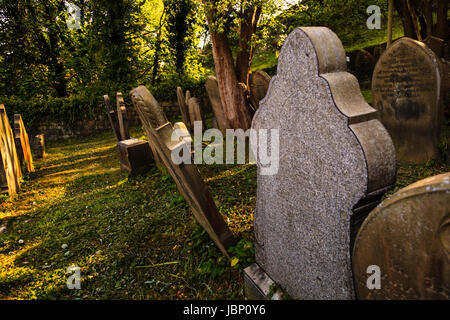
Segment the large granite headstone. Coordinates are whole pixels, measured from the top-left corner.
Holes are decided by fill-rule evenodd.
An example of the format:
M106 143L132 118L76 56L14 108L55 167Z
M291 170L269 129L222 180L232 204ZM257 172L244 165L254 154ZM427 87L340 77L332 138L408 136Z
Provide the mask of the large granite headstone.
M397 300L402 299L450 299L450 172L419 181L399 191L384 201L371 212L361 227L355 242L353 257L353 267L358 298L365 299ZM371 286L376 283L376 279L368 279L373 274L367 270L372 266L379 267L379 288Z
M29 140L28 135L26 131L25 126L22 120L21 115L15 113L14 118L14 134L15 142L20 163L26 168L28 172L34 171L33 159Z
M196 165L192 163L175 164L172 160L172 151L182 149L186 150L190 153L191 140L185 136L190 136L185 126L177 125L180 130L174 131L175 129L168 120L161 107L146 87L141 86L131 91L131 98L141 120L149 140L152 140L163 162L177 185L179 191L183 195L190 207L196 219L209 235L223 253L228 256L227 249L236 243L236 240L220 214L216 206L213 198L207 186L204 182ZM172 139L178 135L178 139ZM186 144L186 149L182 147Z
M117 113L117 117L118 119L121 138L121 140L126 140L130 139L129 129L128 126L128 119L127 112L124 100L122 93L118 92L116 95Z
M259 108L259 103L265 96L267 92L271 78L266 72L260 70L250 74L249 80L250 98L250 103L255 111Z
M20 187L20 179L22 175L20 163L15 144L13 132L8 119L4 105L0 104L0 189L2 193L7 193L11 195L17 193Z
M189 118L189 114L187 105L187 101L185 100L185 96L181 87L177 87L177 99L180 110L182 117L183 121L188 128L191 127L191 123Z
M367 104L362 95L356 78L346 71L346 55L340 40L331 30L323 27L296 28L287 38L280 52L277 73L272 79L267 93L254 117L252 127L259 136L263 130L279 130L279 169L276 174L268 175L261 174L265 166L258 154L257 199L254 221L256 261L258 268L252 267L245 270L244 276L247 286L259 286L252 279L262 278L259 274L263 272L294 299L351 299L355 298L351 264L351 254L352 242L362 220L380 201L382 196L395 182L396 170L395 151L392 141L383 125L376 118L376 111ZM252 147L260 150L267 142L253 140ZM269 131L268 146L272 145L272 135Z
M213 111L219 130L224 134L226 133L226 129L231 128L226 117L224 109L221 102L220 93L217 80L215 76L210 76L206 78L205 87L208 94Z
M373 106L378 110L380 120L389 132L393 140L396 149L398 161L402 163L424 163L439 155L438 146L440 138L443 74L437 57L434 52L423 43L409 38L402 38L391 45L383 54L376 65L373 76L372 85Z

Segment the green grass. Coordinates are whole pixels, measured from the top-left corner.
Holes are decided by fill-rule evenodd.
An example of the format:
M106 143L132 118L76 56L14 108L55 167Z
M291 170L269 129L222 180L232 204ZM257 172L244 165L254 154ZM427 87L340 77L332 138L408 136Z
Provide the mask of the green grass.
M0 200L0 225L8 224L7 230L0 234L0 299L244 299L242 269L254 261L253 240L253 218L256 196L256 169L254 165L226 165L200 166L200 170L214 197L219 210L235 235L243 240L231 251L239 260L233 260L234 268L194 220L183 197L179 194L171 177L155 169L144 176L130 178L120 171L115 142L111 132L105 132L86 138L72 139L51 144L47 150L49 157L36 163L38 170L27 178L20 193L16 196ZM396 190L425 177L447 171L450 167L430 162L427 166L400 166ZM66 270L71 264L81 267L82 290L67 290L66 285ZM133 128L132 137L143 137L141 129Z
M253 258L251 242L243 240L235 250L241 259L233 268L193 218L183 197L179 194L171 177L153 169L149 174L132 179L120 171L114 139L110 131L88 138L75 139L54 144L48 148L48 159L37 163L38 170L24 185L20 194L0 203L0 225L7 220L9 226L6 232L0 235L0 299L200 299L243 298L242 287L241 267L252 262ZM227 219L231 230L242 239L252 240L252 221L255 198L256 170L253 165L236 166L214 166L202 168L202 174L210 187L220 211ZM73 264L81 268L82 290L67 290L66 285L66 269ZM142 131L134 129L134 137L142 136Z

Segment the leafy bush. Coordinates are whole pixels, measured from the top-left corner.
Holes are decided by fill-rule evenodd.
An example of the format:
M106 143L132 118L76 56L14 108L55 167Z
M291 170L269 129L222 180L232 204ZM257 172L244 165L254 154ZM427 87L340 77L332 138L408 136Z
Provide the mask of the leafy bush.
M4 104L10 120L13 119L13 114L20 114L29 131L36 129L43 121L47 120L59 122L65 125L70 126L78 120L93 119L97 115L104 110L103 103L101 96L97 97L92 97L80 95L65 98L45 97L37 97L26 101L16 96L4 97L0 97L0 103Z

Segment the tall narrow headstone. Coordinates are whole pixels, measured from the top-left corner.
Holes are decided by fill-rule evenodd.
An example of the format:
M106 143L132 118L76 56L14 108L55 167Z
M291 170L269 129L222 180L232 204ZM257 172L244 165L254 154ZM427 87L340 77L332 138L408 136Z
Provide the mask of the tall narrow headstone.
M376 66L373 75L372 86L373 106L379 111L379 118L392 137L396 149L398 161L402 163L424 163L439 155L438 147L440 136L443 75L438 59L434 52L423 43L409 38L403 38L398 40L383 53Z
M259 107L259 103L265 96L267 92L271 78L266 72L260 70L250 74L249 80L250 96L250 103L256 111Z
M362 95L356 78L346 71L346 56L341 41L331 30L323 27L296 28L287 38L280 52L277 73L272 79L267 93L254 117L252 126L258 137L257 143L252 142L253 150L257 150L257 201L254 219L256 264L245 270L244 276L248 292L264 292L253 279L270 279L294 299L351 299L355 297L351 265L351 251L353 238L362 220L380 201L382 196L395 182L396 166L394 146L385 128L376 118L376 111L367 104ZM265 170L269 165L261 159L261 154L278 154L278 171ZM271 146L270 151L262 151L266 145Z
M122 93L118 92L116 95L117 111L117 117L118 117L121 140L125 140L130 139L130 137L128 125L128 119L127 112L124 100Z
M1 191L11 195L17 193L20 187L20 179L22 175L19 159L16 149L13 132L9 123L4 105L0 104L0 158L1 163L0 168L0 183Z
M174 128L168 120L161 107L149 91L143 85L131 91L131 98L141 120L149 140L153 141L163 162L177 185L179 191L183 195L190 207L196 219L209 235L223 253L228 256L227 249L236 243L236 240L220 214L216 206L213 198L207 186L204 182L195 164L189 163L176 164L172 160L172 151L175 150L183 149L190 153L190 142L186 132L186 128L178 125L176 126L181 130L174 131ZM186 144L186 149L182 147Z
M15 113L14 118L14 134L15 142L20 163L26 168L28 172L34 171L33 159L30 146L28 135L26 131L25 126L22 120L21 115Z
M180 110L182 117L183 121L188 128L191 126L188 109L187 104L187 100L185 100L185 96L181 87L177 87L177 99Z
M353 257L353 267L358 298L365 299L397 300L402 299L410 300L417 299L450 299L450 172L424 179L402 189L384 201L371 212L361 227L355 242Z
M45 149L45 138L44 134L37 134L32 140L31 146L33 154L35 159L41 159L45 158L46 154Z
M200 103L199 99L192 97L187 101L188 105L189 115L191 124L194 125L195 122L201 122L202 124L202 128L205 128L203 117L201 112Z
M216 121L219 129L224 134L226 133L226 129L230 128L228 121L225 115L220 96L220 93L217 80L215 76L210 76L206 78L205 87L208 94Z
M110 123L114 134L116 138L117 142L119 142L122 140L119 123L118 117L116 111L112 108L112 104L110 99L108 95L104 95L103 98L104 98L105 106Z

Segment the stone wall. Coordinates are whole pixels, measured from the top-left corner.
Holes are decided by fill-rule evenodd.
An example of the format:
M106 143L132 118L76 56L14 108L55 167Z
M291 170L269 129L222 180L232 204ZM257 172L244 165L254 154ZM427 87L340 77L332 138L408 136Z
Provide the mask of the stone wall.
M52 141L74 137L85 136L104 130L112 130L106 112L99 115L94 119L82 121L77 121L70 127L65 126L61 123L49 121L44 121L36 130L31 133L31 137L37 134L44 134L46 141ZM180 116L179 108L177 102L162 102L161 104L169 119L176 118ZM130 126L139 126L141 123L137 113L136 112L133 107L127 106L128 121Z

